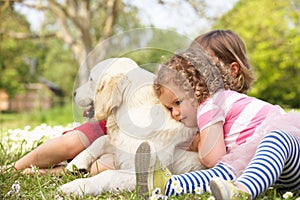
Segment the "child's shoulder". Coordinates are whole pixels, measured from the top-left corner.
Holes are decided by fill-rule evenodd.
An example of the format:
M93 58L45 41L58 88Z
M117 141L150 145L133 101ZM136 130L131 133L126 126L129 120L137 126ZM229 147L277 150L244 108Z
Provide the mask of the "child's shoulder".
M227 90L223 89L220 89L222 90L218 90L215 94L214 97L216 98L220 98L220 97L224 98L228 98L232 96L245 97L250 97L242 93L239 93L239 92L228 89Z

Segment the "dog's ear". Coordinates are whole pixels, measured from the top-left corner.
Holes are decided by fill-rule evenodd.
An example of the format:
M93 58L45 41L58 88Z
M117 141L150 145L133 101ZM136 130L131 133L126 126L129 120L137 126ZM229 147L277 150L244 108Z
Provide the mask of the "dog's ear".
M123 94L126 88L129 84L130 83L126 75L120 74L113 76L104 76L100 82L97 87L96 92L94 103L95 113L95 118L100 121L101 120L107 119L107 117L111 114L113 109L121 105L123 98Z

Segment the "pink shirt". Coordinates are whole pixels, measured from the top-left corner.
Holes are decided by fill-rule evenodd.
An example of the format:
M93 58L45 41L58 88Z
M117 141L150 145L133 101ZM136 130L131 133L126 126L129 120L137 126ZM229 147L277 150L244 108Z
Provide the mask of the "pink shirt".
M280 108L264 101L233 91L229 90L221 90L216 93L210 98L199 106L197 112L197 116L198 126L201 131L209 126L219 122L223 122L224 138L226 147L231 147L235 144L239 145L245 142L247 138L253 135L256 129L263 121L271 110Z

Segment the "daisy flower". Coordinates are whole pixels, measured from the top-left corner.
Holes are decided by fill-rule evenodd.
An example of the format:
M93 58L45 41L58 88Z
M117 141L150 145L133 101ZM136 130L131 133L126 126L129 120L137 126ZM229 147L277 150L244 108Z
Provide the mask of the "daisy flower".
M291 192L287 192L283 194L283 198L285 199L288 199L293 197L293 193Z
M202 188L198 186L197 186L194 191L195 191L196 194L202 194L203 192Z
M180 186L180 184L178 180L174 180L176 181L173 181L171 187L174 188L178 188L176 187Z
M183 188L182 187L178 185L175 189L175 193L177 194L181 194L183 190Z
M11 186L11 190L5 195L9 196L13 194L18 194L20 190L20 182L19 181L15 181L13 185Z

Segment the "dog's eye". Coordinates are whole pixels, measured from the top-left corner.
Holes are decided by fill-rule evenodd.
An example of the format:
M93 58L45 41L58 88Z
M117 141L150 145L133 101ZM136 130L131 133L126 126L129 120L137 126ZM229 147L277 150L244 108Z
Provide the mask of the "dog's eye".
M92 77L90 77L89 80L91 83L93 81Z

